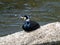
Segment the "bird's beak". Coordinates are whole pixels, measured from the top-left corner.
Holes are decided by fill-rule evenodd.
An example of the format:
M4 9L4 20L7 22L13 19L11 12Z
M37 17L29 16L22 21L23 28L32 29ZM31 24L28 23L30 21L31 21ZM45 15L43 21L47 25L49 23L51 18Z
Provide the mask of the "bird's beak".
M21 15L21 19L26 20L26 17L22 17Z

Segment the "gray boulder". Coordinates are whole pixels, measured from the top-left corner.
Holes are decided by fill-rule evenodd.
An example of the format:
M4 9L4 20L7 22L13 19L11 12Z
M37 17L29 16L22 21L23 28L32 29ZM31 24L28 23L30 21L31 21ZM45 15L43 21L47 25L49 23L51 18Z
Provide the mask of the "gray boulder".
M19 32L9 35L2 37L0 37L0 45L35 45L33 44L38 45L60 45L60 22L52 22L54 23L50 23L40 27L40 28L36 30L31 32L27 32L23 31Z

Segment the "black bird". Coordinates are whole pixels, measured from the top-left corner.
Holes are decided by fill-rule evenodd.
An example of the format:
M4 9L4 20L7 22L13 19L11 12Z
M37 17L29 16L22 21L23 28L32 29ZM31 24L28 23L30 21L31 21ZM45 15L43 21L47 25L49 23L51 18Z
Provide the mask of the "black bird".
M22 18L25 20L23 26L21 27L25 30L23 31L29 32L33 31L39 28L40 26L37 22L30 20L30 17L26 15L21 17Z

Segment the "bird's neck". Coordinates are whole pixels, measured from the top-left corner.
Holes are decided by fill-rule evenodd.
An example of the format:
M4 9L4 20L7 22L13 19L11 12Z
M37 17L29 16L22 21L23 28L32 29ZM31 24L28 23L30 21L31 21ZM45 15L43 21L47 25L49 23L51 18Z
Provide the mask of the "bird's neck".
M31 19L26 19L27 22L31 21L29 20Z

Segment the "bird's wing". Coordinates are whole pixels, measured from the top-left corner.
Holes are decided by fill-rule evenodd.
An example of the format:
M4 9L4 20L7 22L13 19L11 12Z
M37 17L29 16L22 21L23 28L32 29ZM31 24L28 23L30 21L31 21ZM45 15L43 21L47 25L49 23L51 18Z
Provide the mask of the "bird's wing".
M39 26L39 24L38 23L34 21L30 21L31 25L31 27L34 27L32 28Z

